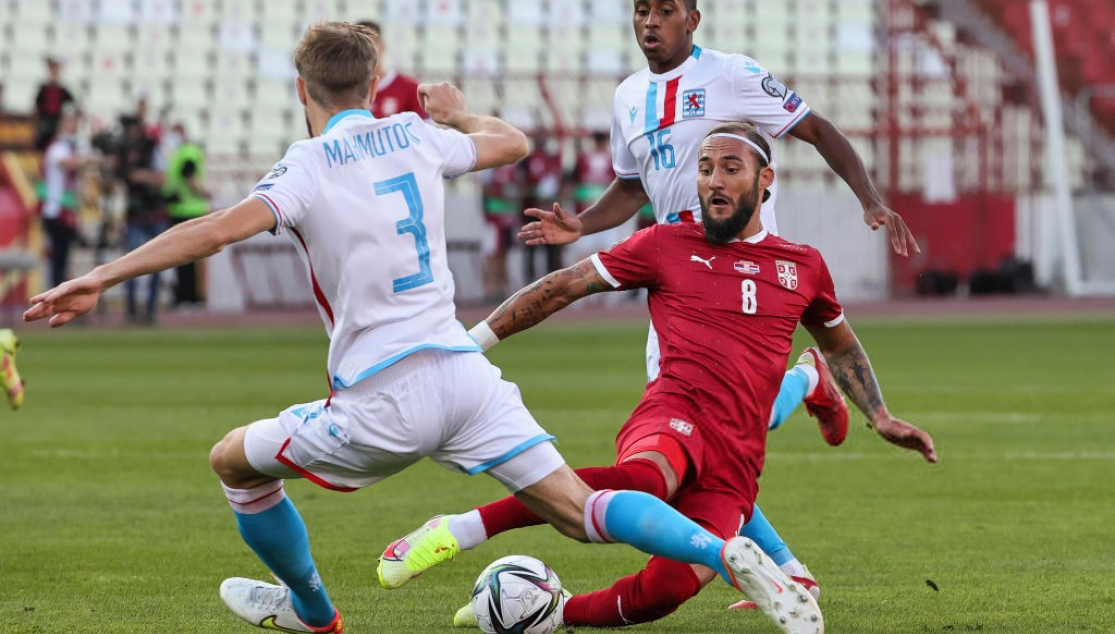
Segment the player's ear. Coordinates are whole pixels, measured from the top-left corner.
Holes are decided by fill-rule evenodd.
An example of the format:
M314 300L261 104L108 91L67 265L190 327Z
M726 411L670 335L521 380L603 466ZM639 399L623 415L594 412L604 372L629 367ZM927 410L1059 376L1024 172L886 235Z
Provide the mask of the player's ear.
M370 110L372 102L373 103L378 90L379 79L379 75L374 75L369 85L369 90L368 94L367 103Z
M695 32L700 22L701 18L701 14L698 9L694 9L688 13L688 31L691 33Z
M299 100L302 105L305 106L307 105L307 101L306 88L304 79L300 76L298 76L295 83L296 91Z
M774 170L769 167L764 167L760 169L759 178L759 185L760 189L768 189L773 184L775 175Z

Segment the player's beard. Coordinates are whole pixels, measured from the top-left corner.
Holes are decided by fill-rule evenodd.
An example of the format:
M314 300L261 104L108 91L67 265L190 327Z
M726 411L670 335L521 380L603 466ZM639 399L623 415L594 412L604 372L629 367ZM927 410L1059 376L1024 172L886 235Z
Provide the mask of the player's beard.
M702 214L702 225L704 229L707 241L714 244L725 244L737 238L750 221L754 214L759 202L759 189L757 180L750 191L742 195L734 213L726 219L720 220L713 219L708 210L708 201L704 198L700 199Z

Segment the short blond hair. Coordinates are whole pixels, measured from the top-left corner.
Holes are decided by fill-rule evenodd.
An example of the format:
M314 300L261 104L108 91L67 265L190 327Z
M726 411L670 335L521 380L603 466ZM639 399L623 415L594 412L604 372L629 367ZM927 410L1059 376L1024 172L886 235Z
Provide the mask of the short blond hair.
M311 98L321 106L330 108L348 105L366 99L369 85L373 78L378 61L378 51L375 41L375 35L368 27L342 22L319 22L309 27L295 49L294 61L298 74L304 81Z

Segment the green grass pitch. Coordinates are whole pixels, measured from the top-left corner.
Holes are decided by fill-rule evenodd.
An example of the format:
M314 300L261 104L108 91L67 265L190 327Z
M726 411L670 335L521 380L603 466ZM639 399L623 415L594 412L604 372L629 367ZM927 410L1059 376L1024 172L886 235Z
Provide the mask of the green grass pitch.
M1115 371L1115 320L1103 318L998 321L864 321L856 327L874 362L891 411L930 430L937 442L942 463L933 466L874 437L857 416L845 447L824 446L813 422L800 411L770 438L760 503L800 559L810 566L823 587L822 605L830 633L984 632L991 633L1115 632ZM26 330L19 363L28 383L27 405L20 411L0 413L0 633L236 633L253 631L226 610L216 594L225 576L266 577L264 569L241 541L206 455L227 430L324 395L325 337L318 329L98 331L72 327L58 332ZM396 592L381 590L374 579L375 558L386 544L436 513L462 511L502 495L499 485L482 476L469 478L425 462L373 488L352 494L331 493L301 481L287 487L306 520L319 568L352 633L446 632L481 568L500 555L519 553L541 557L574 590L596 589L640 568L645 557L622 546L579 545L542 526L502 536ZM525 399L574 467L611 463L613 434L640 397L645 323L565 323L543 325L493 350L492 357L523 390ZM717 583L665 620L637 628L646 632L773 633L776 629L759 614L725 611L737 595Z

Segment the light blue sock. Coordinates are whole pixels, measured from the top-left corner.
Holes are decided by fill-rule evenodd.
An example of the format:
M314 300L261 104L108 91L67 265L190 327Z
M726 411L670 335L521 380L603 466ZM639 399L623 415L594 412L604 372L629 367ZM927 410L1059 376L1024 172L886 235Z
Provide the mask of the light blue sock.
M248 514L234 512L240 532L244 540L270 570L290 588L293 606L298 616L311 626L323 626L329 624L335 616L335 610L321 581L310 552L308 534L302 518L289 498L285 498L279 504L260 513Z
M716 571L726 580L731 583L720 557L724 541L687 518L664 502L647 493L632 491L615 491L607 502L603 520L604 528L612 540L628 544L646 553L682 562L701 564Z
M740 531L740 535L748 538L755 542L777 565L780 566L796 558L756 504L753 509L753 515Z
M785 373L777 396L772 409L769 429L776 429L786 420L803 400L809 387L809 377L804 370L796 366Z

